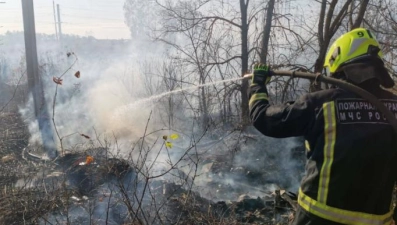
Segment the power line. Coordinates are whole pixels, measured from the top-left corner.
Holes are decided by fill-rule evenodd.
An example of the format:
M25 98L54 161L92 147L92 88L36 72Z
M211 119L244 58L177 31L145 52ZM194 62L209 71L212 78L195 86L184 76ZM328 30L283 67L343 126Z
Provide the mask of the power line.
M79 18L92 19L110 20L119 21L123 20L122 18L118 19L114 18L98 17L94 16L88 16L74 15L62 13L62 16L67 16L75 18Z
M20 20L13 20L15 21L5 22L0 22L0 24L14 24L18 23L20 24L24 23ZM37 20L36 23L49 23L53 24L55 22L51 21L46 21L42 20L44 21Z
M94 11L109 11L105 9L101 9L97 8L99 9L88 8L84 8L70 7L66 6L63 8L68 9L75 10L79 10ZM121 9L124 7L119 7L117 8ZM105 8L110 8L108 7L104 6L106 7L102 7Z
M72 22L64 21L66 22L62 22L62 24L71 25L87 25L94 26L99 25L97 26L106 25L119 25L120 23L104 22L96 22L96 21L91 23L89 22Z
M17 27L23 27L23 25L10 25L12 26L6 25L8 26L3 26L0 28L4 28Z
M7 9L2 9L2 11L10 11L18 12L22 11L18 8L9 8Z
M92 25L85 25L87 26L82 26L74 27L74 29L82 28L83 29L89 28L94 29L100 28L113 29L127 28L128 27L118 26L106 26L98 25L93 27Z

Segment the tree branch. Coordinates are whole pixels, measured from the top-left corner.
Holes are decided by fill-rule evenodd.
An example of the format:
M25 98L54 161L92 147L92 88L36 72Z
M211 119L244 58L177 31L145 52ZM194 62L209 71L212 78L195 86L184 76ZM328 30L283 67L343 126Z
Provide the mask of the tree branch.
M318 26L318 37L319 45L322 46L324 41L324 32L323 34L324 26L324 21L326 6L326 0L323 0L321 4L320 16Z
M338 28L341 23L347 12L347 10L349 6L350 5L352 0L347 0L342 8L339 12L335 19L334 20L329 30L330 30L331 33L329 34L331 38L334 34L335 34Z
M365 12L366 12L367 6L369 2L369 0L362 0L361 3L358 15L356 19L351 28L352 29L358 28L361 24L363 20Z

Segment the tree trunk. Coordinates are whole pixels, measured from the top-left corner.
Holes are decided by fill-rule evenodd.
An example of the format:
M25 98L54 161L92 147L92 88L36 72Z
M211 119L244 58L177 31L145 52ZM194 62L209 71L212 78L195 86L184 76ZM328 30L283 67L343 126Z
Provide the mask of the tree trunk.
M248 57L249 59L248 52L248 23L247 16L248 0L246 4L244 0L240 0L241 20L241 66L242 64L241 71L241 76L244 76L248 71ZM247 79L243 79L240 91L241 91L241 116L242 124L246 126L249 122L249 112L248 103L249 101L247 93L248 91L248 81Z
M322 47L320 47L320 50L319 55L315 62L314 69L314 73L321 73L323 70L324 66L324 62L326 55L327 51L327 47L323 47L329 45L329 40L325 40ZM310 87L310 92L313 92L321 90L321 82L314 82Z
M365 12L366 12L369 1L370 0L362 0L361 3L357 18L356 19L354 23L352 25L351 29L359 28L363 20Z
M204 130L207 129L207 128L209 124L209 116L208 105L206 97L206 92L204 87L200 87L199 90L199 101L201 117L202 127ZM205 84L205 76L203 71L201 70L203 69L199 69L200 71L200 84Z
M263 35L261 51L260 58L260 62L264 64L266 64L267 60L268 48L268 44L270 36L270 33L272 21L273 12L274 8L275 0L270 0L268 3L268 7L267 12L266 21L263 32L264 31Z

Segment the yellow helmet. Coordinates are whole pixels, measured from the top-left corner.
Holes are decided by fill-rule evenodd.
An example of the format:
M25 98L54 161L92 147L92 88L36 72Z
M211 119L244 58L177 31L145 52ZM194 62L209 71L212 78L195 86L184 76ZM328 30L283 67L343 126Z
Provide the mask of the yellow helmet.
M378 41L375 38L370 31L364 28L357 28L339 37L331 46L326 56L325 60L324 67L328 67L331 74L337 71L342 65L353 62L362 58L374 54L370 51L378 50L377 54L380 59L382 59L383 55L380 49Z
M368 30L364 28L357 28L340 36L330 47L326 56L324 64L324 67L329 69L331 75L342 70L345 74L347 78L351 80L355 83L360 83L366 80L373 78L379 79L382 86L386 87L390 87L394 85L394 83L384 66L383 59L383 55L378 42L373 34Z

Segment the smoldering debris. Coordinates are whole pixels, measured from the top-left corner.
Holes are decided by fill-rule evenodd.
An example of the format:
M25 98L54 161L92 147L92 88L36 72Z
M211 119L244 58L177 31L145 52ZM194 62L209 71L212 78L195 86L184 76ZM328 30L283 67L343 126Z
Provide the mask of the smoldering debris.
M9 224L20 224L24 222L14 218L21 218L41 224L70 222L72 224L140 224L173 224L177 222L184 224L198 224L223 221L227 224L237 223L248 224L286 224L291 218L296 200L293 195L287 195L288 191L276 191L283 188L289 189L295 185L284 186L293 174L288 174L298 163L294 161L293 149L300 147L292 140L283 143L276 148L267 149L275 144L254 131L246 131L241 133L236 132L215 136L211 136L196 145L197 150L188 157L198 156L199 160L196 176L192 178L188 164L182 161L179 167L175 168L170 176L164 176L159 179L147 179L139 173L139 169L134 161L109 156L109 148L94 148L68 153L52 162L40 162L24 161L16 151L14 157L17 162L11 160L4 163L8 165L19 165L21 160L25 162L18 176L7 180L18 184L6 189L0 200L4 213L0 223ZM172 152L177 158L181 155L183 143L175 141ZM285 169L283 163L291 163L289 168ZM184 141L182 136L179 140Z
M247 128L245 132L235 132L231 134L225 135L211 145L206 149L201 149L201 162L198 168L198 172L199 176L195 179L196 190L203 195L217 201L236 199L243 193L258 196L265 195L277 189L285 189L292 192L297 192L304 170L305 158L303 142L298 139L274 139L265 137L257 131L251 128Z
M294 208L289 201L295 202L290 198L288 202L285 197L285 191L262 192L258 197L250 194L241 195L237 198L220 201L207 198L183 184L177 184L169 179L158 179L148 180L141 176L130 162L116 158L108 158L103 152L107 150L99 148L93 151L70 153L57 159L52 165L50 171L37 171L35 177L35 184L31 186L31 194L36 196L36 204L43 203L48 207L35 205L35 212L31 211L25 215L37 215L36 221L40 224L68 222L72 224L129 224L133 223L142 224L173 224L177 222L184 224L190 224L207 223L219 221L238 221L242 223L262 224L287 223ZM251 191L249 186L244 186L245 191ZM88 156L92 157L91 162L87 163ZM225 189L221 191L229 191Z

